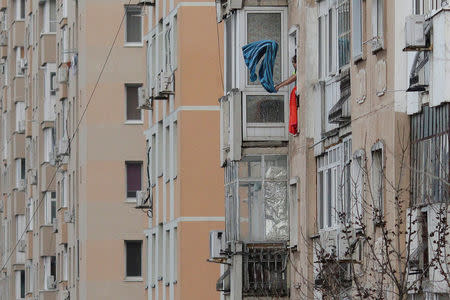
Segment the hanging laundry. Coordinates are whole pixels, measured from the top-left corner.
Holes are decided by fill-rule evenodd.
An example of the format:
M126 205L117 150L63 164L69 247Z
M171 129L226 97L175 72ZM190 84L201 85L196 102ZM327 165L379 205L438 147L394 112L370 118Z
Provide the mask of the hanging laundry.
M298 127L297 108L296 85L291 92L290 96L290 100L289 109L290 107L289 114L289 132L295 136L298 132Z
M242 47L245 64L246 64L250 71L250 81L254 82L257 80L256 67L264 55L264 58L262 62L258 71L259 79L262 85L268 93L275 93L277 92L274 86L273 77L273 69L278 48L277 42L270 40L263 40L251 43Z

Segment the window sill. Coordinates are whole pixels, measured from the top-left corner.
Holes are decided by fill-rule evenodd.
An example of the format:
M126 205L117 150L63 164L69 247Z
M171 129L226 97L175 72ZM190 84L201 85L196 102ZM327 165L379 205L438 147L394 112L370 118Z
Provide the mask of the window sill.
M132 204L136 203L136 198L126 198L124 202L127 203L134 203Z
M40 37L47 35L56 35L56 32L41 32L40 35Z
M136 48L143 47L143 43L126 43L125 42L124 47L129 48Z
M127 120L123 123L126 125L142 125L144 124L143 120Z
M141 277L125 277L124 280L126 282L143 282L143 278Z
M383 50L384 46L384 44L383 40L377 40L377 41L372 43L372 49L371 47L372 54L375 54L380 51Z

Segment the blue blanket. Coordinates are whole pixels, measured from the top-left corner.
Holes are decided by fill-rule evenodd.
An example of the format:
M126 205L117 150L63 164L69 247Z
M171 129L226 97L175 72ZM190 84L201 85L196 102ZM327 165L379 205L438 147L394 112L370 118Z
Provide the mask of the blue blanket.
M277 42L270 40L264 40L251 43L242 47L245 64L246 64L250 71L250 79L253 83L257 79L256 70L256 66L264 55L264 60L263 60L258 72L261 84L267 92L272 93L276 92L274 85L273 78L273 69L278 48Z

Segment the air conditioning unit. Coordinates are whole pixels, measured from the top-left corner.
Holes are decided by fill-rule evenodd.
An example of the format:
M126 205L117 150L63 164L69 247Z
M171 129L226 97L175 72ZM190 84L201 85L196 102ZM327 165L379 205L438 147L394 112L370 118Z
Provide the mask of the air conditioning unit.
M321 232L320 233L320 246L324 251L327 255L337 256L338 246L337 244L338 240L338 236L336 228L331 230L325 230Z
M226 247L224 246L226 245L225 240L225 235L224 231L210 231L210 258L211 260L218 259L222 259L226 258L226 256L224 252Z
M160 88L159 92L162 94L173 94L174 92L174 77L173 73L162 72L160 78Z
M52 222L53 226L53 232L56 233L58 232L58 220L57 218L53 218Z
M353 260L357 258L358 250L358 239L355 234L355 233L354 229L349 232L343 232L341 231L338 236L338 242L337 246L338 256L339 260Z
M47 275L47 280L46 284L47 282L46 288L47 290L51 290L56 288L56 284L55 279L53 275L49 275L48 277Z
M425 15L411 15L406 17L405 26L405 46L404 51L416 51L422 49L426 47L425 21Z
M69 223L73 223L74 221L74 215L72 211L71 210L67 210L65 211L64 212L64 222Z
M219 23L224 19L225 19L230 15L232 11L237 9L241 9L243 5L243 1L241 0L216 0L216 4L217 22Z
M18 183L18 190L20 191L24 191L26 187L26 184L24 179L20 179Z
M58 79L59 83L66 83L68 80L68 68L64 67L60 67L58 70Z
M136 194L136 208L150 208L151 200L152 202L151 196L148 191L137 191Z
M37 170L33 169L30 172L29 177L29 181L31 185L36 185L37 183Z
M19 240L17 248L18 248L18 252L24 253L26 249L26 244L25 240Z
M18 123L18 133L23 133L25 132L26 122L25 120L19 120Z
M59 144L57 148L58 152L57 155L60 156L68 155L69 153L69 142L68 138L65 137L60 139Z
M148 98L147 89L143 87L139 87L138 90L138 108L140 109L144 109L151 110L152 108L152 100L149 96Z

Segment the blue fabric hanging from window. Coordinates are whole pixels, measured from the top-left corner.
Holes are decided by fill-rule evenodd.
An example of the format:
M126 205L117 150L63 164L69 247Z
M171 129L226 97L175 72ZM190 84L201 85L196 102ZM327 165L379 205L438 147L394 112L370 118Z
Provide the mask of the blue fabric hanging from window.
M246 64L250 71L250 78L251 82L255 82L257 78L256 71L256 67L259 62L264 55L264 58L259 69L258 73L261 84L267 92L272 93L276 93L273 80L273 69L278 48L278 43L272 40L264 40L260 41L256 41L242 47L245 64Z

